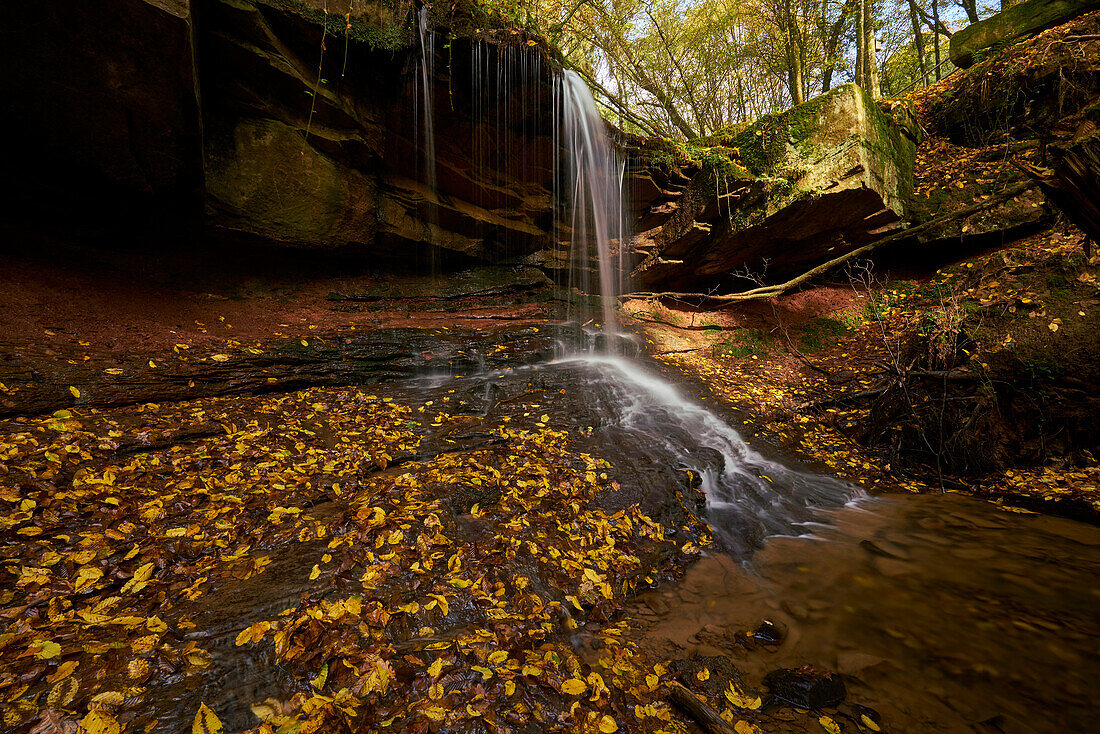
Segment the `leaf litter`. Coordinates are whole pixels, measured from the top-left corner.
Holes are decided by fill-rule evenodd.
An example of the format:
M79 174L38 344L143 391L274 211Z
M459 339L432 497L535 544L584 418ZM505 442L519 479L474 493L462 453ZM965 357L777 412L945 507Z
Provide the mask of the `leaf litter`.
M250 704L254 731L306 734L343 728L424 731L537 726L546 731L680 731L658 683L668 667L644 661L618 621L623 598L675 571L711 540L704 525L690 528L689 543L633 506L610 514L595 500L611 487L608 462L572 448L570 431L555 429L536 403L516 406L516 420L498 422L484 447L420 455L423 435L477 421L447 412L447 402L406 405L357 388L318 388L282 395L210 399L109 410L75 409L3 421L0 453L0 652L6 662L0 680L5 729L102 732L151 728L166 680L183 681L199 692L219 663L195 628L203 604L220 604L244 583L294 584L263 575L275 556L306 552L298 602L258 620L242 620L231 638L238 649L271 651L284 694ZM188 718L194 732L222 731L216 707L198 698ZM585 630L596 653L580 658L569 637Z

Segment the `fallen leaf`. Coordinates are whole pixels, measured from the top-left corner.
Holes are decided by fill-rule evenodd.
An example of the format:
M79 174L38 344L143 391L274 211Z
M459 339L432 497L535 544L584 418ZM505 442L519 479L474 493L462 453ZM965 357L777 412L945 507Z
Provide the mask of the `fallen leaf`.
M100 709L92 709L81 721L78 728L78 734L120 734L121 730L120 725L115 718L108 713Z
M217 734L223 730L222 724L215 714L205 703L201 703L192 725L192 734Z

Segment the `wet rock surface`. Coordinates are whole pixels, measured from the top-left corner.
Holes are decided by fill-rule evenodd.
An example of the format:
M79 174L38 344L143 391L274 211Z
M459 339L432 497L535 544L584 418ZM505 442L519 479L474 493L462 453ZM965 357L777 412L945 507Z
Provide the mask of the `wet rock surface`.
M811 665L796 669L781 669L770 672L764 677L764 682L773 696L785 702L801 708L810 709L819 709L827 707L835 707L843 701L847 694L843 680L835 673L814 669Z
M479 330L421 329L385 329L312 334L301 340L284 339L258 347L238 345L226 353L207 354L166 361L161 354L99 355L99 359L63 359L37 346L15 346L0 350L0 380L7 388L0 399L0 415L31 414L75 406L110 406L235 394L253 394L321 385L370 384L428 374L467 374L489 368L546 362L563 343L582 339L576 326L538 327L518 325Z

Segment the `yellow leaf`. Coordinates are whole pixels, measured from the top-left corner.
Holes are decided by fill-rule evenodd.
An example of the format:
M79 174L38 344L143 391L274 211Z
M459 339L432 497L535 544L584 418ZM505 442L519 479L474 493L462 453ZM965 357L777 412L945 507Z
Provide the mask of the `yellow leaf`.
M319 565L315 564L312 568L309 576L309 580L314 580L319 577L320 573Z
M444 617L449 614L449 605L444 595L430 594L427 596L429 596L436 600L441 611Z
M881 727L872 719L866 714L861 714L861 721L865 726L873 731L877 732L881 731Z
M192 734L216 734L223 731L222 724L215 714L205 703L201 703L192 725Z
M40 644L39 650L36 654L37 659L50 659L55 657L61 653L61 647L58 643L51 641L47 641Z
M818 720L820 725L830 734L841 734L841 729L837 723L829 717L822 715Z
M186 654L185 658L188 664L196 668L204 669L210 666L212 662L212 656L208 651L201 649L196 649Z
M47 700L47 707L55 709L61 709L66 707L74 700L75 696L79 689L79 680L74 677L66 677L55 684L48 695Z
M443 721L447 715L447 710L437 706L432 706L420 710L426 717L434 721Z
M508 652L501 650L493 653L489 655L488 660L491 664L498 665L504 662L508 659Z
M328 662L325 662L322 666L320 673L310 681L316 691L321 691L327 681L329 671Z
M760 708L762 702L759 697L754 697L744 694L734 683L730 683L729 688L724 692L725 696L734 707L753 710Z
M442 658L438 658L429 666L428 670L429 674L433 679L438 678L441 672L444 662Z
M576 678L572 678L563 682L562 687L562 692L569 695L579 696L587 690L587 685L585 681Z
M62 663L54 673L48 679L51 683L59 681L71 675L74 670L78 667L80 661L74 660L70 660Z
M230 357L226 354L216 354L212 355L210 359L217 362L223 362L227 361Z
M609 715L604 715L599 722L599 731L605 734L612 734L618 730L617 724L614 718Z
M120 734L121 728L116 719L108 713L101 709L94 709L87 714L81 721L77 730L78 734Z
M149 671L149 664L147 660L142 658L134 658L129 661L127 668L130 678L135 679L140 679L147 675Z
M69 391L74 397L79 398L81 394L80 390L74 386L69 386ZM116 725L117 727L117 722Z
M93 548L70 555L70 558L76 565L83 565L88 563L95 558L97 554Z
M121 692L117 691L104 691L92 697L91 702L93 704L112 706L119 706L124 702L125 698Z
M104 372L111 375L121 375L124 371L120 368L108 368L104 370Z

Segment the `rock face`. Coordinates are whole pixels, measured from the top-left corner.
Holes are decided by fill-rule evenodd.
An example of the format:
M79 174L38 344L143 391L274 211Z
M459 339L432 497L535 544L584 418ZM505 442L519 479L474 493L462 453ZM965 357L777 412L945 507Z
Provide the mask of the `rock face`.
M688 184L670 179L661 188L647 172L636 175L635 188L654 188L655 203L638 216L652 227L636 236L633 247L644 256L633 274L637 287L678 291L736 287L731 272L744 270L771 280L794 274L855 247L889 230L903 217L910 190L917 129L905 107L887 114L855 85L846 85L789 111L763 117L751 126L717 141L738 163L697 173ZM680 186L679 192L667 190L669 184Z
M520 34L417 35L415 17L394 18L388 4L278 0L121 0L99 3L60 0L47 6L7 2L0 14L8 62L0 76L8 119L23 132L4 185L10 218L32 227L54 227L99 246L191 251L200 240L207 249L306 249L342 257L385 271L455 270L488 264L527 264L551 273L569 268L568 227L559 214L552 65L539 43ZM661 167L637 155L629 188L635 219L636 286L674 287L725 285L729 272L743 267L775 277L795 272L883 231L902 217L913 150L905 123L892 120L851 84L785 113L769 116L719 142L735 154L721 169ZM427 159L430 105L435 159Z
M61 0L47 4L16 2L4 3L0 13L0 31L5 59L0 78L5 117L21 137L7 150L3 193L12 213L22 210L91 227L108 222L194 214L200 205L203 175L202 140L196 69L194 63L194 21L188 0L117 0L108 4Z
M80 232L101 231L106 239L125 235L154 246L187 245L198 236L224 243L360 252L373 264L409 267L515 259L547 245L552 221L551 75L544 52L513 35L504 43L466 38L427 37L429 85L434 118L436 161L426 161L426 101L421 73L421 44L410 19L389 17L386 3L329 3L280 0L119 0L105 4L62 0L47 6L7 2L0 16L9 63L1 75L8 117L23 133L6 193L30 222L63 209ZM431 188L430 164L440 185Z
M968 26L951 37L949 54L952 62L958 67L967 68L974 63L976 54L995 45L1012 41L1022 36L1052 27L1088 10L1100 7L1100 3L1095 0L1026 0L986 19Z

